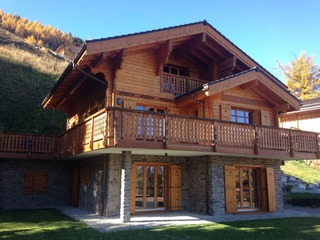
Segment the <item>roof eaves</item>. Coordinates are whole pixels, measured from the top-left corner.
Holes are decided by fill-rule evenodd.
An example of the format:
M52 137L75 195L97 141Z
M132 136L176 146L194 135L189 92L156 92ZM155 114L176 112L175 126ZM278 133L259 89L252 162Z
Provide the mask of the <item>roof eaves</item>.
M86 43L83 43L82 47L80 48L78 52L75 56L73 60L69 62L68 66L66 68L59 78L56 83L44 99L41 104L43 107L46 103L58 88L64 80L72 70L73 68L73 63L78 61L86 49Z

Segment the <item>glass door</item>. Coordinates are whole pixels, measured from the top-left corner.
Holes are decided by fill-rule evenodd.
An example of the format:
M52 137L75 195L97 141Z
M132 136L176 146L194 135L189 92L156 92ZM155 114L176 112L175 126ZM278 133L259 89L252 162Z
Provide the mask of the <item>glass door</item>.
M236 181L236 189L237 205L238 211L244 211L257 210L259 209L258 192L257 171L257 169L253 168L237 168Z
M166 206L166 166L148 165L136 165L136 172L135 207L135 211L146 211L165 210Z

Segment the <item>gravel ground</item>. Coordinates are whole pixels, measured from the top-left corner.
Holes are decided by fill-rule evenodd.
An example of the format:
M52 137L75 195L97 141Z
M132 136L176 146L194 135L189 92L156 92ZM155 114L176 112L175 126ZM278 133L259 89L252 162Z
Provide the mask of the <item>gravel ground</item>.
M205 224L215 222L224 222L237 221L261 219L283 218L288 217L320 217L320 208L296 207L289 205L285 205L285 211L283 212L261 214L243 215L214 216L210 216L184 212L175 212L147 215L133 215L129 223L122 223L119 218L108 218L99 216L82 209L70 207L58 207L56 208L66 215L76 220L81 221L98 230L98 231L105 232L135 229L142 229L158 227L192 224Z

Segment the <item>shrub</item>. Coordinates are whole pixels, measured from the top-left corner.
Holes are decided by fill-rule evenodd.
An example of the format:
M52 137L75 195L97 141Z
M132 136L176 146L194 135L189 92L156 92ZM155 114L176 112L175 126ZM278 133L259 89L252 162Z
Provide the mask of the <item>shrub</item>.
M303 206L316 207L320 207L320 196L319 194L305 193L289 193L287 197L287 202L292 205L295 206Z

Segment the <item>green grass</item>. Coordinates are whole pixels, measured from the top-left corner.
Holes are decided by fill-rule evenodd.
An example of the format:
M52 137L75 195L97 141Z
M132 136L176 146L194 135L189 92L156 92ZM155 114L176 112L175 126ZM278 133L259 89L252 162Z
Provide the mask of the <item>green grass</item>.
M285 174L293 176L299 178L304 181L309 183L313 183L315 184L320 182L320 170L318 169L313 168L309 166L303 161L286 161L284 166L281 166L281 170L284 171Z
M204 239L247 239L265 240L278 239L288 239L292 240L297 239L319 239L320 233L320 218L293 218L266 220L247 221L227 223L215 223L203 225L190 225L171 227L142 230L135 230L106 233L102 233L95 230L80 222L72 220L54 209L49 210L28 210L6 211L0 212L0 239L17 240L23 239L34 240L46 239L47 240L53 239L70 240L74 239L79 240L89 240L94 239L105 240L109 239L120 240L141 240L150 239L155 240L159 239L163 240L168 239L177 240L181 239L185 240Z

